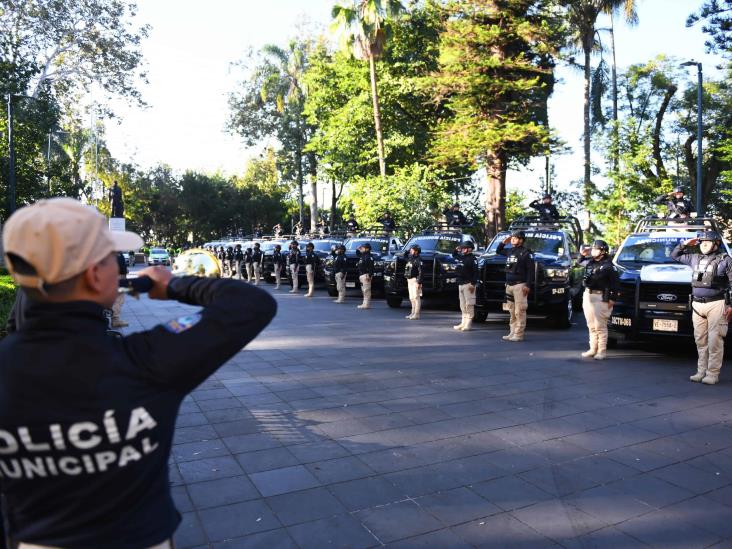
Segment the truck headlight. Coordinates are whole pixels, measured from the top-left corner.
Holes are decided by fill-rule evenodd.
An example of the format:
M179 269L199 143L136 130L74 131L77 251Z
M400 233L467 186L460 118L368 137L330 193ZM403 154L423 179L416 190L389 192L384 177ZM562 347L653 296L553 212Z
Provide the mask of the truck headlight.
M546 269L546 273L549 278L567 279L569 273L569 269Z

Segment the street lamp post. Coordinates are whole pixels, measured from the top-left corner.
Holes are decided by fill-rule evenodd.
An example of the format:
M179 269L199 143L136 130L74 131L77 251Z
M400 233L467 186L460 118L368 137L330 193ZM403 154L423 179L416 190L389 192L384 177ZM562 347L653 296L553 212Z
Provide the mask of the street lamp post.
M703 118L702 117L703 81L702 63L691 60L681 64L682 68L696 65L697 69L698 81L697 108L697 167L696 184L697 216L702 217L704 212L702 188L702 165L703 167L702 148Z

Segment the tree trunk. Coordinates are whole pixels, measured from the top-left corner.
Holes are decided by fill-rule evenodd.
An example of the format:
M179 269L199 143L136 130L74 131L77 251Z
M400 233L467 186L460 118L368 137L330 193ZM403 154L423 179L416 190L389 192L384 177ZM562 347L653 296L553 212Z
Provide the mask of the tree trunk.
M668 175L663 161L661 147L661 134L663 127L663 119L670 102L677 90L676 85L671 85L667 90L664 96L662 103L656 116L656 121L652 136L652 153L656 166L656 173L659 180L662 181L668 179Z
M304 183L304 177L302 165L302 153L299 149L296 154L296 168L298 189L299 221L302 224L304 224L304 197L303 193Z
M332 192L331 202L330 223L330 228L331 234L335 230L336 224L336 211L338 198L336 192L336 183L335 178L331 180Z
M613 11L610 12L611 22L611 38L612 56L613 58L611 76L612 80L612 94L613 116L612 141L612 150L611 150L613 170L617 173L619 170L619 133L618 110L618 98L617 75L616 49L615 45L614 20Z
M378 153L380 174L383 179L386 175L385 153L381 121L376 74L376 65L374 56L370 53L369 58L369 63L371 83L374 117Z
M316 225L318 222L318 207L317 184L317 161L314 154L310 153L308 156L310 187L311 200L310 209L310 232L317 232Z
M487 185L486 194L485 214L486 224L486 234L489 239L491 238L504 228L505 220L506 194L506 189L505 185L506 181L507 161L506 154L501 151L496 152L490 151L486 156Z
M589 208L591 199L591 144L590 121L590 97L591 75L591 36L590 39L590 45L584 44L584 141L584 177L583 188L584 194L583 201L585 209L589 212Z

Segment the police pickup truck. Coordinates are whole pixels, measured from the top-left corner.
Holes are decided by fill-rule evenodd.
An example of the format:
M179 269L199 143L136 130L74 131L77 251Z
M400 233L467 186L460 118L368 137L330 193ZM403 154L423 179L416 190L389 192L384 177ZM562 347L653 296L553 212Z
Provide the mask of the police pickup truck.
M701 232L712 230L721 233L715 220L710 218L694 218L676 221L667 219L647 218L640 221L632 234L625 238L614 257L614 263L620 274L620 291L609 322L609 345L614 345L619 341L636 340L658 336L693 337L693 327L689 302L691 291L691 268L671 259L671 252L677 244L697 237ZM721 251L730 254L728 246L723 241ZM691 252L698 253L698 247Z
M496 235L478 261L479 277L476 299L475 321L486 321L488 313L501 311L505 301L506 257L497 253L498 245L516 230L522 230L526 235L525 245L532 253L535 266L534 278L528 300L528 315L544 317L556 328L570 328L574 311L581 308L583 269L576 264L583 237L578 218L569 217L548 221L536 216L520 217L510 225L509 229Z
M450 227L445 224L440 224L424 230L410 239L401 251L393 255L385 264L384 277L387 304L391 307L396 308L400 307L402 302L408 295L407 283L405 276L405 267L409 249L415 244L421 246L421 255L423 263L422 274L423 281L422 285L423 297L446 298L451 301L457 301L458 297L456 272L459 261L452 255L458 245L469 240L475 244L473 236L462 232L459 227Z
M374 260L374 277L372 283L372 291L376 294L384 294L384 269L385 259L402 249L403 243L400 238L384 232L383 228L363 230L356 237L347 239L344 243L346 249L345 254L347 265L346 277L345 281L347 289L360 289L360 284L357 266L360 259L360 253L358 249L363 245L367 243L371 245L371 254ZM338 295L333 267L333 258L331 254L324 262L324 277L327 284L329 295L334 297Z

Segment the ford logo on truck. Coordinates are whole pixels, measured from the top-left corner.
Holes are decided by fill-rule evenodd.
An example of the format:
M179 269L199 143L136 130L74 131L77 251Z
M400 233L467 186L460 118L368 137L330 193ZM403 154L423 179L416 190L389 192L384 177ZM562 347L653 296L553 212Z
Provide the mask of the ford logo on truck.
M657 298L659 301L668 302L673 302L677 301L678 297L674 294L668 293L657 294Z

